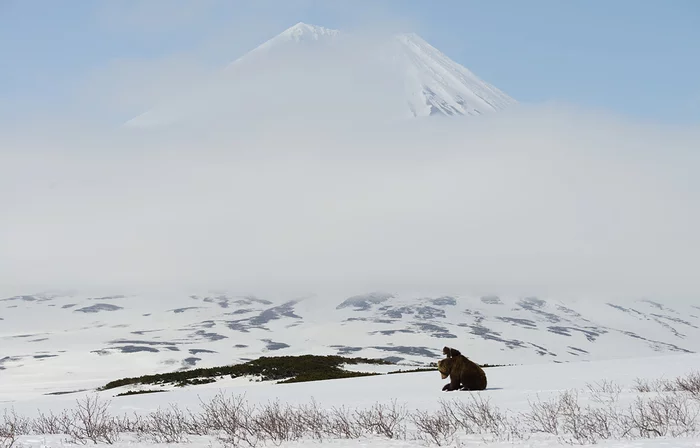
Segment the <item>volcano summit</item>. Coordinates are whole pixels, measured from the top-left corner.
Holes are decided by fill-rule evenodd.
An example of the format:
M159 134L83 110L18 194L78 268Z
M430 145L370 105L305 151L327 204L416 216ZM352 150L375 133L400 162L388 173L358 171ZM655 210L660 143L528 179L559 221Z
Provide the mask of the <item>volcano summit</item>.
M207 123L218 120L228 123L256 118L285 120L289 116L309 118L317 117L398 119L439 115L448 116L474 116L502 110L516 104L515 100L448 57L414 33L370 36L343 32L319 26L298 23L237 59L205 82L190 86L184 91L127 122L129 126L145 127L199 121Z

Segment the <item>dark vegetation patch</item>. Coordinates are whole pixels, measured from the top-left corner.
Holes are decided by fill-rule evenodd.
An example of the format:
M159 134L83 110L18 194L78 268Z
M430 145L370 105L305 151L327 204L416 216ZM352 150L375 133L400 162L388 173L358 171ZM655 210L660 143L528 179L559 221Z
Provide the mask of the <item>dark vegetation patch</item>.
M694 328L698 328L697 326L687 321L677 317L653 313L650 315L660 319L662 319L669 320L673 322L682 324Z
M199 309L201 307L181 307L183 308L179 308L168 310L168 312L172 312L178 314L183 313L189 310Z
M421 306L416 308L416 317L421 319L425 319L446 318L446 312L442 309L429 306Z
M182 386L207 382L214 382L218 378L229 376L233 378L245 376L260 376L263 381L278 381L285 383L300 382L374 375L376 373L353 372L342 369L343 364L358 364L391 365L391 363L379 359L357 358L348 358L331 355L325 356L304 355L298 356L263 357L240 364L227 366L208 368L202 368L116 380L107 384L99 389L107 390L128 385L147 384L154 385L173 384L177 386Z
M139 335L142 336L148 333L159 332L164 330L139 330L137 331L132 331L131 334Z
M152 341L136 340L122 339L118 339L109 342L109 344L130 344L145 345L154 346L158 345L165 346L174 346L178 344L174 342L162 341Z
M676 311L666 307L663 305L657 302L647 299L642 299L639 301L644 302L650 304L651 306L663 311L668 311L676 313Z
M160 351L155 348L146 346L126 345L127 346L114 347L122 352L120 353L131 353L146 352L157 353Z
M458 337L449 332L446 328L436 325L428 323L415 323L414 326L419 327L420 331L426 333L430 333L430 337L441 338L454 338Z
M94 298L88 298L87 300L101 301L106 300L114 300L127 298L125 296L121 295L115 295L113 296L109 296Z
M247 348L248 346L249 345L241 344L237 344L233 346L236 348Z
M298 302L294 301L290 301L280 305L264 310L257 315L246 318L225 322L229 329L246 333L253 329L258 329L269 330L265 325L272 321L281 319L284 317L298 319L302 319L302 317L294 313L294 305Z
M534 297L529 297L531 298L526 298L519 301L518 304L520 307L542 317L546 320L553 323L557 323L561 321L561 318L555 314L548 312L543 309L546 304L544 300Z
M190 354L195 355L202 353L217 353L216 351L205 349L192 349L188 350Z
M349 354L361 351L364 349L361 347L351 347L339 345L332 345L329 347L337 349L338 354L343 355Z
M639 311L632 308L628 308L618 305L610 303L607 303L607 305L613 308L639 318L644 318L648 320L648 317L643 313Z
M4 299L1 299L1 301L14 301L35 302L41 302L53 300L50 298L45 296L39 295L20 295Z
M680 333L679 331L667 322L662 320L657 317L653 317L652 319L667 330L674 334L674 336L675 336L679 338L685 338L685 334Z
M387 374L398 374L407 373L430 372L437 372L437 363L431 363L427 365L429 366L405 370L398 370L387 372ZM486 364L479 364L480 367L484 368L499 367L504 367L508 365Z
M573 351L579 352L580 353L589 354L589 352L583 349L571 346L566 347Z
M427 347L394 346L374 346L367 348L372 348L378 350L390 352L395 352L410 356L433 357L439 357L443 354L441 352L437 352Z
M381 308L378 310L382 311L385 316L395 319L401 319L404 314L413 314L414 312L412 308L407 306L402 307L394 308L387 306Z
M456 306L456 300L454 297L444 296L446 297L442 297L429 300L433 305L438 306Z
M491 295L487 296L481 297L481 301L486 304L497 305L502 304L502 303L501 299L497 296L493 295Z
M426 372L433 371L433 372L437 371L437 367L420 367L422 368L418 368L407 370L399 370L387 372L387 374L394 374L411 373Z
M250 323L252 326L261 327L270 322L285 317L299 319L303 318L295 313L294 310L295 301L290 301L281 305L264 310L257 316L251 318Z
M266 349L272 351L278 350L290 347L288 344L279 342L275 342L269 339L262 339L261 341L266 343Z
M337 306L336 309L340 309L352 307L357 311L364 311L369 310L373 306L384 302L394 297L394 295L386 293L380 293L371 293L353 296L347 299Z
M37 338L39 339L34 339L27 342L29 342L33 343L45 341L50 339L48 338Z
M81 308L74 310L74 312L91 313L96 313L106 311L114 311L123 309L123 307L111 304L102 303L98 303L91 306Z
M499 320L508 323L532 329L537 327L537 325L534 321L527 319L507 317L495 317Z
M483 339L496 341L505 344L507 348L511 349L520 348L524 348L524 343L521 341L513 339L510 340L502 338L500 333L490 329L482 325L477 323L478 324L467 325L469 324L459 324L461 326L469 328L471 333L482 338Z
M191 366L195 366L198 361L201 361L201 358L197 357L190 357L183 359L183 365L191 367Z
M216 296L201 297L194 295L189 297L196 300L201 300L205 302L218 304L222 308L228 308L232 305L245 306L249 306L255 304L270 305L273 303L268 300L258 298L254 296L248 296L236 299L223 294Z
M66 391L62 391L45 393L44 395L49 396L56 396L72 394L77 393L85 392L88 390L86 389L78 389L80 390Z
M570 308L566 307L562 305L556 305L557 310L558 310L566 314L584 321L589 322L589 320L584 318L581 314L574 310Z
M61 307L63 309L67 309L72 308L78 305L76 304L66 304Z
M229 337L213 332L207 332L203 330L199 330L195 332L196 335L206 339L212 342L228 338Z
M0 358L0 370L4 370L5 369L4 364L10 362L19 361L23 358L15 356L5 356L7 357Z
M390 336L396 333L406 333L411 334L415 333L415 331L408 329L399 329L397 330L381 330L369 332L368 334L374 335L375 334L381 334L386 336Z
M535 347L536 351L537 354L541 356L542 356L548 355L556 358L557 354L550 351L546 348L533 343L528 343L532 346Z
M688 350L673 344L654 340L649 339L630 331L620 331L624 334L630 337L644 341L648 343L655 351L660 352L664 352L664 347L672 350L673 351L687 353L695 353L690 350Z
M132 390L134 391L129 391L117 394L116 396L118 397L123 396L127 396L145 394L156 393L167 392L164 390Z
M33 358L36 359L44 359L56 357L59 355L45 354L40 354L38 355L34 355Z
M381 359L383 359L383 360L393 364L396 364L404 360L404 358L396 356L389 356Z
M347 322L358 321L378 323L381 324L391 324L395 323L395 321L390 319L372 318L349 318L344 321Z
M548 327L548 331L557 334L565 336L571 336L571 331L578 332L584 334L587 340L591 342L595 342L598 337L605 332L599 330L595 331L590 329L586 329L574 327L554 326Z

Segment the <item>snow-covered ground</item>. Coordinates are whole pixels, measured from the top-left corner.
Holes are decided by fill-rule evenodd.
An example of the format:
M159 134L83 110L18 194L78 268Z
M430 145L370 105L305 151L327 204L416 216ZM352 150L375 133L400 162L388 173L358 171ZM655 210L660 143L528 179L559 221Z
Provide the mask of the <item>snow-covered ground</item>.
M441 392L443 382L437 372L410 373L293 384L280 384L253 382L240 379L173 390L164 393L116 397L120 389L97 393L103 400L111 400L109 410L112 415L133 414L145 415L174 404L181 409L200 410L200 401L207 402L221 392L227 395L243 397L252 405L265 405L277 400L284 405L297 406L316 402L323 411L333 408L368 409L377 404L405 406L405 410L435 412L440 409L441 401L457 400L471 405L473 396L477 396L510 415L527 412L531 402L550 400L562 392L576 390L580 406L586 406L595 402L588 385L601 386L606 380L620 386L617 408L624 410L638 397L653 398L657 392L641 393L633 389L637 378L653 380L661 378L670 379L700 371L700 355L684 354L641 358L557 364L553 363L487 368L489 388L481 392ZM88 392L63 395L28 397L17 387L17 393L4 381L1 398L2 406L21 415L36 416L38 411L55 412L75 407L76 399L82 399ZM408 434L397 441L378 436L364 437L357 440L305 440L282 443L282 446L385 446L389 447L426 446L423 442L411 438L410 423ZM464 435L459 433L449 446L456 446L460 443L483 444L496 447L507 446L558 446L564 444L563 439L543 434L536 434L514 441L491 441L483 435ZM680 437L654 437L642 440L601 440L597 446L612 447L681 447L700 446L700 437L685 435ZM65 436L20 436L19 443L24 446L64 446ZM189 437L183 446L219 446L214 436ZM149 446L125 434L116 446ZM21 386L21 379L17 378L12 381L15 386ZM693 406L700 404L700 399L696 399Z
M370 293L366 294L292 298L239 296L225 293L134 293L121 295L109 290L97 294L75 293L38 294L28 291L18 295L4 294L0 300L0 388L0 393L46 394L96 387L118 378L197 367L210 367L242 362L264 356L314 354L390 359L406 369L438 361L444 346L453 346L481 364L539 364L641 357L700 352L700 310L688 303L609 299L587 300L552 298Z

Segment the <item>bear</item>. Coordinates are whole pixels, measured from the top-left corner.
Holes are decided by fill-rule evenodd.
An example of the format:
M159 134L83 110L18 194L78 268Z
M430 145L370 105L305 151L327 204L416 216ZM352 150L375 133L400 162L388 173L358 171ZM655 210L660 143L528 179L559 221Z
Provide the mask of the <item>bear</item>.
M443 353L447 358L456 357L461 355L461 352L456 349L449 347L445 346L443 349Z
M450 382L445 385L442 390L447 391L461 390L464 391L485 390L487 386L487 379L484 370L478 365L460 353L458 350L445 347L442 351L448 356L444 359L438 361L438 369L443 379L450 377Z

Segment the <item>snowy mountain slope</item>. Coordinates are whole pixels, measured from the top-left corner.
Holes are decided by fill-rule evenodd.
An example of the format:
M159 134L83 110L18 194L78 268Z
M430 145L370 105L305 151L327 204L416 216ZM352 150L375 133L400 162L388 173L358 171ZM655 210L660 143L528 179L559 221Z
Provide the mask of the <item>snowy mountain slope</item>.
M446 115L480 115L487 112L502 110L514 104L514 100L495 87L481 80L469 70L453 61L441 52L414 33L395 36L397 52L403 60L406 77L406 91L412 113L416 116L421 116L441 114Z
M519 297L418 295L373 293L348 297L328 296L283 299L216 293L182 294L91 295L69 294L29 294L0 298L0 382L22 381L45 393L56 392L42 387L45 382L64 381L66 389L93 386L120 377L234 363L269 355L326 354L386 358L403 364L428 363L440 359L443 345L455 347L480 363L498 364L547 363L700 352L700 309L689 304L674 304L649 301L582 301Z
M379 38L359 36L319 26L298 23L229 64L221 73L201 86L193 86L127 122L128 126L141 127L206 120L247 119L251 113L263 117L279 114L288 118L307 112L341 114L347 110L359 117L374 114L379 117L421 117L433 115L478 115L502 110L517 103L514 99L479 78L415 34L400 34Z

